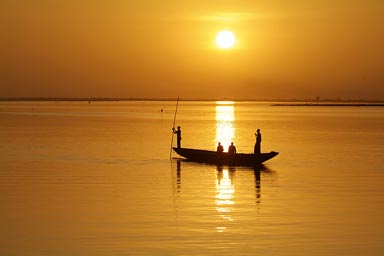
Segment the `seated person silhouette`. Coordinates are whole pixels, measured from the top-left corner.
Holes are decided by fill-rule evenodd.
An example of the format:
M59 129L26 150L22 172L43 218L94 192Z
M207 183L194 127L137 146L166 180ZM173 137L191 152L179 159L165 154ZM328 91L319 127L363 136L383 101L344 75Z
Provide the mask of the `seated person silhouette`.
M221 146L221 142L218 142L217 151L217 153L223 153L224 149L222 145Z
M231 154L235 154L236 152L236 148L234 144L233 143L232 141L231 144L228 149L228 153Z

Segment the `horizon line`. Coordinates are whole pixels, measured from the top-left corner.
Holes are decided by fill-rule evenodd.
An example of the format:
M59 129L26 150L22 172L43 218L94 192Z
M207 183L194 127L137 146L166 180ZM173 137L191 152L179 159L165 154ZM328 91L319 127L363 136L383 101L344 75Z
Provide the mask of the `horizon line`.
M354 99L332 98L304 98L270 98L258 99L230 98L224 97L226 98L190 98L178 99L181 101L236 101L240 102L249 101L269 102L273 101L280 102L357 102L367 102L378 103L376 102L384 103L384 99ZM0 101L174 101L178 98L164 98L134 97L0 97Z

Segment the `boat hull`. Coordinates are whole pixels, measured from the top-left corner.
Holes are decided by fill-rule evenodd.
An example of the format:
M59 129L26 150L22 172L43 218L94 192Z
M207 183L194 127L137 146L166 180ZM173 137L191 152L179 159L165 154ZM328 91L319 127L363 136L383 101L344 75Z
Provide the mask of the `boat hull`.
M174 147L173 149L176 153L190 161L220 165L239 166L255 166L259 165L268 160L278 155L278 152L272 151L268 153L261 153L260 155L241 153L231 154L225 153L227 152L222 153L218 153L215 151L204 150L198 149L184 148L180 148Z

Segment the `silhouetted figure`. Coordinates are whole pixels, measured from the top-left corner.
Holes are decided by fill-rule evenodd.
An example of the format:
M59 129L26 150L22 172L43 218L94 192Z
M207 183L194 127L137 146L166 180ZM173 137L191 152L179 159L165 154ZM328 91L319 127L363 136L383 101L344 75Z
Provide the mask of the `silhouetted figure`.
M217 151L217 153L223 153L224 149L220 142L218 142Z
M233 143L232 141L231 144L228 149L228 153L231 154L236 154L236 148L234 144Z
M173 133L177 134L177 148L181 148L181 138L182 140L181 135L181 130L179 125L177 128L177 131L175 128L171 128L173 129Z
M262 140L261 136L260 129L257 129L257 133L255 133L256 138L256 142L254 148L254 154L256 155L260 155L261 153L261 140Z

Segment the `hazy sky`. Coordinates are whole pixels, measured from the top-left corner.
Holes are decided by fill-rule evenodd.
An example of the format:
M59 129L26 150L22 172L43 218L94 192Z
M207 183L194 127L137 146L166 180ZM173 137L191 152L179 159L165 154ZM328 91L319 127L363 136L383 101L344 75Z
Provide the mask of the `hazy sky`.
M384 99L384 0L232 0L195 0L191 1L157 0L2 0L0 6L0 97L121 97L180 98L220 98L225 97L249 99L272 98L325 98ZM215 44L215 35L222 29L232 30L237 38L235 47L228 50L219 49Z

